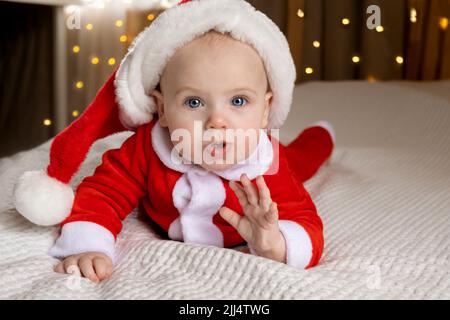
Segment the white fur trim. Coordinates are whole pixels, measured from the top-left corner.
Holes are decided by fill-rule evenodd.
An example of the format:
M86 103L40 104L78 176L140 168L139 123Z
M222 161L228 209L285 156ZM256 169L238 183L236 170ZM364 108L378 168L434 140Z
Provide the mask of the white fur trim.
M306 268L310 262L312 257L312 243L310 237L304 228L297 223L293 221L287 220L280 220L278 222L280 230L285 238L286 242L287 252L287 264L294 267L302 269Z
M180 218L176 218L170 225L168 231L168 237L174 240L181 241L183 240L183 237L181 225Z
M334 129L332 125L327 121L323 120L321 121L317 121L310 125L310 127L318 126L323 128L327 130L332 138L332 139L334 145L336 138L336 134Z
M151 121L156 110L155 100L149 95L159 82L162 73L167 63L178 48L210 30L215 30L222 33L229 32L233 38L252 45L260 55L264 63L273 95L272 105L269 116L269 129L281 127L288 115L292 102L292 97L296 76L296 71L287 40L274 22L261 12L256 10L247 2L243 0L196 0L174 7L165 11L147 28L138 36L130 47L119 68L115 78L116 94L120 110L120 117L123 124L130 129Z
M303 227L302 227L297 223L293 221L287 220L279 220L278 223L280 230L284 237L286 242L286 264L300 269L305 269L309 264L311 260L312 256L312 243L310 238L308 234ZM256 251L249 245L248 246L251 254L257 255Z
M178 179L172 192L173 203L180 213L180 217L173 221L169 227L168 234L172 240L182 240L187 243L195 243L223 247L223 235L221 231L212 221L213 217L223 205L226 197L225 190L221 177L228 180L239 180L241 174L245 172L251 180L263 174L268 170L273 160L273 147L266 133L261 129L260 134L259 145L248 159L227 170L214 172L208 171L196 165L180 162L175 164L170 156L173 147L168 130L156 123L152 130L152 145L160 160L168 167L184 174Z
M14 189L14 204L18 212L30 221L37 225L48 226L57 224L63 221L70 213L73 203L74 193L70 186L61 182L54 178L48 176L44 170L38 171L29 171L24 173L18 180Z
M86 252L101 252L109 256L115 264L115 240L112 233L101 225L92 222L84 221L77 221L65 224L62 228L60 237L59 237L54 245L48 252L53 258L64 258L68 256Z

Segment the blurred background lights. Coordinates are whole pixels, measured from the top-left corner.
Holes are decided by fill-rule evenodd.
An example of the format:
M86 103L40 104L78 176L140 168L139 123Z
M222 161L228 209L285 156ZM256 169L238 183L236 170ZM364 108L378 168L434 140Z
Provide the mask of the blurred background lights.
M417 21L417 12L415 8L411 8L410 11L410 20L412 23L416 23Z
M99 64L100 60L98 57L94 56L91 60L91 62L94 66L95 65Z
M448 28L449 20L449 19L445 17L441 17L439 20L439 25L442 30L446 30Z

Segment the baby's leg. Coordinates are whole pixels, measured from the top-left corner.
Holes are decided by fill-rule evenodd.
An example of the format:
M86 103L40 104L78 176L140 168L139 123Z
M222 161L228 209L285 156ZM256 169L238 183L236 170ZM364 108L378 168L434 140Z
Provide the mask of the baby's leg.
M286 151L289 166L294 172L298 179L303 183L313 176L318 170L331 156L335 141L335 133L331 124L325 121L320 121L314 123L302 131L298 137L291 143L287 146Z

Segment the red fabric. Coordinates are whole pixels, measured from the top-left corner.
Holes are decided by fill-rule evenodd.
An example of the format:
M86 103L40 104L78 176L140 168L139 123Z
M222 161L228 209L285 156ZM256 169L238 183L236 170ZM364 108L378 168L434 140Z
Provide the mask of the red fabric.
M64 130L56 136L52 143L50 151L50 162L47 168L48 175L64 183L69 183L72 177L78 170L82 162L84 161L91 146L95 141L115 133L128 130L121 124L119 117L119 109L115 101L115 90L114 81L116 72L114 72L97 94L94 100L86 109L80 117Z
M152 147L151 138L151 129L155 123L154 119L151 123L140 126L132 136L125 141L119 149L110 150L104 153L101 164L96 169L93 175L85 178L77 188L71 215L62 222L61 226L67 223L77 221L90 221L101 225L109 230L116 237L122 227L122 221L134 208L139 206L144 208L149 217L167 232L171 223L180 215L173 203L172 194L175 184L182 174L165 166L158 157ZM274 162L273 166L279 165L277 174L263 176L271 192L272 198L278 205L280 219L291 220L296 222L304 228L310 236L313 246L313 255L308 267L316 265L321 257L324 244L323 233L323 225L312 200L300 181L295 178L286 158L288 149L280 144L278 162ZM212 221L223 231L225 248L234 246L245 242L233 227L226 222L217 212ZM226 193L226 199L224 205L243 215L238 199L228 185L227 181L223 180ZM315 169L320 161L321 157L313 155L314 165L305 167ZM302 164L307 164L306 155L302 158ZM321 142L317 141L314 148L319 149ZM296 167L297 174L301 168ZM277 143L274 138L271 143ZM311 171L304 176L311 175Z
M325 128L319 126L315 126L306 129L292 142L286 147L286 156L288 160L289 166L300 182L304 182L311 178L316 173L320 167L331 155L333 148L333 142L331 136Z
M179 2L178 5L180 5L193 1L191 0L183 0Z

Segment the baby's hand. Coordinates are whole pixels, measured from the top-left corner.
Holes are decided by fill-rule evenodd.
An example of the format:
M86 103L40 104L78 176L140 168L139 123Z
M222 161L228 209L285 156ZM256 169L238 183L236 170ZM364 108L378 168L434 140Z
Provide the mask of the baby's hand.
M87 278L96 283L105 279L109 278L112 273L113 269L113 264L110 258L105 254L98 252L86 252L84 253L78 254L66 257L63 261L59 263L55 266L54 271L60 273L73 273L73 268L79 268L80 272L82 276Z
M259 191L253 185L247 175L243 174L240 180L243 186L236 182L230 181L230 186L238 198L244 213L244 217L234 211L226 207L222 207L219 212L223 219L224 219L234 227L248 244L258 255L281 262L286 262L286 243L284 237L279 228L278 223L278 211L276 203L271 200L270 192L262 176L257 176L256 181Z

